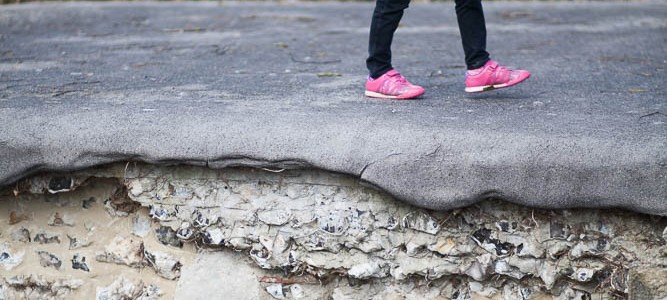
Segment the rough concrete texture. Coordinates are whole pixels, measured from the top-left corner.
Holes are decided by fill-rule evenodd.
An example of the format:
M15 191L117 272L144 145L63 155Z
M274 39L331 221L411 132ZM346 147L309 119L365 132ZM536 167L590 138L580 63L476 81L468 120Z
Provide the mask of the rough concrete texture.
M620 207L650 214L667 215L667 127L665 105L667 4L661 2L517 3L494 2L485 4L489 35L488 46L494 60L532 70L533 78L516 88L477 95L463 94L463 57L452 3L415 4L408 10L396 36L394 65L413 81L428 88L424 98L417 101L386 101L363 98L367 35L372 3L357 3L83 3L10 5L0 7L0 185L8 185L25 176L44 170L73 170L110 162L130 160L158 163L180 163L221 168L227 166L256 166L280 168L311 167L356 176L411 204L432 209L455 209L491 197L535 207Z
M166 167L128 163L66 174L46 174L21 180L13 189L6 189L0 199L3 227L0 238L4 283L0 281L0 299L33 293L58 299L72 296L102 299L120 299L109 295L125 295L131 299L153 299L162 295L167 299L257 299L659 299L667 297L665 270L667 263L667 218L615 210L553 210L533 209L495 200L482 202L466 208L447 211L429 211L398 201L350 176L314 170L287 170L280 172L242 168L212 170L204 167ZM33 285L13 283L37 276L57 289L27 290Z

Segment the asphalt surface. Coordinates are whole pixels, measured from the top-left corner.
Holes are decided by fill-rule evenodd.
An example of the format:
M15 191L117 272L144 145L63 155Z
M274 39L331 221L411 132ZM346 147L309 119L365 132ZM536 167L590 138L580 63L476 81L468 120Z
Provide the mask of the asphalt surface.
M363 97L367 35L373 5L369 3L110 3L51 3L0 6L0 185L10 185L23 177L42 171L70 171L110 162L139 160L154 163L283 168L313 167L357 176L405 201L431 209L451 209L493 197L537 207L618 207L658 215L667 215L667 4L663 2L485 2L489 53L503 64L529 69L534 76L517 87L474 95L465 95L463 57L452 3L414 4L407 10L394 42L394 66L410 80L427 88L424 98L414 101L389 101Z

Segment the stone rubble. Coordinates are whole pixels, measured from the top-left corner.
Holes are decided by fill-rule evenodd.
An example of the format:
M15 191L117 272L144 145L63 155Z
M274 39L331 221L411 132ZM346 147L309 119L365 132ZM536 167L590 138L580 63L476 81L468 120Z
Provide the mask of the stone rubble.
M24 275L6 278L3 279L5 287L0 290L0 297L4 296L7 299L42 299L46 300L63 299L67 298L72 291L78 289L84 284L83 280L70 278L53 279L38 275Z
M126 164L71 174L70 190L90 182L86 176L121 178L119 187L104 203L109 215L117 217L129 216L130 232L117 236L94 256L96 261L123 265L135 268L152 267L158 276L177 281L183 264L179 258L158 249L147 249L143 240L154 237L166 249L183 249L188 245L212 249L229 248L244 253L259 269L282 272L286 277L306 275L313 276L320 281L320 288L276 281L263 287L268 296L277 299L308 299L316 297L308 293L327 293L333 299L424 299L442 297L449 299L472 299L476 297L499 299L538 299L551 296L555 299L628 297L635 288L652 284L651 296L667 297L656 282L666 285L664 277L642 277L632 270L659 270L667 266L666 221L664 217L653 220L644 215L616 210L540 210L492 200L479 203L466 208L441 212L424 210L394 200L386 194L367 187L354 178L313 170L288 170L277 173L243 168L215 170L182 166L165 167L140 164ZM136 298L145 285L119 278L113 285L97 291L98 299L114 299L118 294ZM49 191L49 176L38 176L18 184L24 191ZM41 231L32 240L36 243L60 243L58 235ZM95 242L69 236L71 250L89 246ZM85 257L72 257L73 268L84 270ZM13 241L26 243L26 235L21 229L11 236ZM150 219L136 212L139 207L146 207ZM68 187L63 178L56 180L61 186Z
M106 287L101 287L97 288L95 300L154 300L159 299L162 294L162 291L154 285L146 285L142 280L131 280L124 277L120 276L110 285Z

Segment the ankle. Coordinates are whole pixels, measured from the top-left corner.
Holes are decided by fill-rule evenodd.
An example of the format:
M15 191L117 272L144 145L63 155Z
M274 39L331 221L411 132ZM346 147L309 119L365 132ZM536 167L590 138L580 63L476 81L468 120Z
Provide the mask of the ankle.
M483 67L480 67L480 68L469 70L467 70L467 74L471 76L473 76L477 75L481 73L483 69Z

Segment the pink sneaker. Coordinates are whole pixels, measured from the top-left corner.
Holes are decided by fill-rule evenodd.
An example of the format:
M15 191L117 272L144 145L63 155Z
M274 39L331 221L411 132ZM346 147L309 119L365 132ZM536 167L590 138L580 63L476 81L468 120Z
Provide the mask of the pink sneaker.
M424 90L421 86L414 85L407 81L400 73L395 70L391 70L376 79L373 79L369 76L366 83L366 88L365 95L369 97L388 99L408 99L420 96L424 94Z
M512 70L500 65L497 62L489 60L476 75L472 75L470 71L466 72L466 78L465 82L466 86L465 91L469 93L488 91L495 89L508 87L519 83L530 77L530 72L523 70Z

